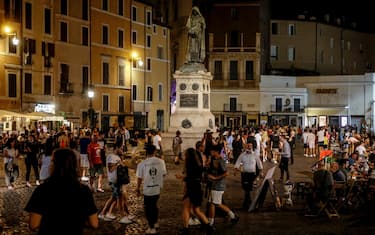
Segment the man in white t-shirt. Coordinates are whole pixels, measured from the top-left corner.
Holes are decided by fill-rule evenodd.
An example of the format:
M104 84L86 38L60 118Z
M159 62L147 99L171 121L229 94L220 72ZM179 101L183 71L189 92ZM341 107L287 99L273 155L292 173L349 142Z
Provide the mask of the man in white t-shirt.
M319 153L323 150L324 144L324 135L325 131L323 127L319 127L319 130L316 135L317 136L318 146L319 155L321 154Z
M362 157L366 156L367 154L366 148L365 146L365 142L361 142L361 144L357 146L355 150L358 151L359 156Z
M261 130L256 130L255 136L256 144L257 142L256 150L258 153L259 155L261 152L261 142L262 138L261 134Z
M146 152L148 157L145 160L138 164L137 168L136 175L138 179L137 184L137 193L140 197L140 188L143 181L144 208L149 227L145 233L148 234L157 234L158 222L158 208L157 204L163 184L163 177L167 174L165 162L161 159L155 156L156 147L153 145L147 146Z
M155 153L157 157L162 158L162 143L161 132L159 129L153 137L153 145L154 145L156 149L156 153Z
M307 136L307 142L309 150L309 157L314 157L316 156L315 149L315 140L316 138L315 133L314 135L312 128L311 130L310 128L309 133Z

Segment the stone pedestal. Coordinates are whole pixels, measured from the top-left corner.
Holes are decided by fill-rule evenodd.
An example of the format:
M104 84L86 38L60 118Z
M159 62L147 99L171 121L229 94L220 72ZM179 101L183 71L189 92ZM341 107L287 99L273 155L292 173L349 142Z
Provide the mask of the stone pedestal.
M214 131L215 123L214 115L210 112L210 82L212 79L211 73L206 71L203 64L186 64L178 70L173 75L176 80L176 109L170 118L170 126L167 132L174 133L176 130L180 130L182 134L197 134L203 136L203 133L208 129Z

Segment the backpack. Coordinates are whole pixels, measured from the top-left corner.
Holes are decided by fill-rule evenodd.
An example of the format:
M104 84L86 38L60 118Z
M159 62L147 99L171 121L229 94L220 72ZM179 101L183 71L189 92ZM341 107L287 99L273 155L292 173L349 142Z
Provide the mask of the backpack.
M130 179L129 175L128 168L127 166L119 165L117 168L117 184L120 185L125 185L130 183Z
M173 151L176 152L179 150L180 140L180 138L176 136L176 138L175 136L173 140L172 147Z

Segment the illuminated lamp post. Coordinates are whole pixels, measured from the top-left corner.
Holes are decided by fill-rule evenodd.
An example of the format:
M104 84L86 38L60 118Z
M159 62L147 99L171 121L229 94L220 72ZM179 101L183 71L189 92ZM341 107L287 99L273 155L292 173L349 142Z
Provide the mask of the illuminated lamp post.
M91 88L90 90L88 90L89 105L88 114L89 122L89 126L91 130L92 131L95 127L95 110L93 109L92 100L94 97L94 92Z

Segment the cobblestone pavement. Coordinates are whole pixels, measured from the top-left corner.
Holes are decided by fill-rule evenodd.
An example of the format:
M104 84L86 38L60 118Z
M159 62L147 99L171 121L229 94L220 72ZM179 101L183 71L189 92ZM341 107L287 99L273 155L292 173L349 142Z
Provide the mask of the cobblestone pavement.
M224 197L226 202L240 217L239 223L233 226L229 223L227 218L221 217L216 220L216 229L215 234L265 234L270 235L275 234L302 234L306 235L335 234L375 234L375 225L370 220L370 216L375 207L371 206L355 212L341 214L340 218L330 220L323 214L319 217L304 217L302 212L305 205L304 199L299 199L295 197L293 206L284 206L278 212L275 208L269 193L263 206L256 211L250 213L240 209L242 202L242 193L239 174L235 174L230 164L229 166L230 175L227 181L227 189ZM15 190L9 191L4 187L3 164L0 164L0 222L3 226L7 234L20 234L25 235L32 234L27 227L27 215L23 209L34 188L26 188L24 180L24 167L21 163L21 174ZM175 174L182 170L182 165L173 165L172 157L167 155L166 158L168 174L165 179L165 185L159 201L160 211L159 216L160 234L165 235L176 234L181 225L182 189L182 181L175 179ZM100 221L100 228L94 231L90 229L84 232L88 235L143 234L148 226L144 217L142 197L136 197L135 193L136 181L134 169L130 169L131 182L128 186L130 212L137 216L133 224L123 225L115 221L111 222ZM302 157L300 145L296 151L295 163L291 167L291 178L293 182L304 181L309 181L310 167L316 159ZM105 193L94 193L98 208L102 207L105 201L110 195L110 190L108 186ZM192 228L191 234L205 234L198 228ZM275 183L280 195L282 192L282 183ZM275 172L274 179L278 179L280 174L278 167ZM274 164L266 162L264 167L269 168Z

